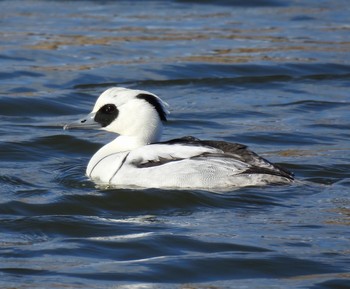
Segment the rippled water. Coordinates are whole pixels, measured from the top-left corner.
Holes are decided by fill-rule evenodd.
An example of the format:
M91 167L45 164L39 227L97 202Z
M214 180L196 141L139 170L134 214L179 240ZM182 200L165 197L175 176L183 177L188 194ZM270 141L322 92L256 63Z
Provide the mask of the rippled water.
M347 0L299 1L266 0L252 1L160 1L30 1L0 1L0 121L1 194L0 205L0 288L9 288L158 288L349 288L350 274L349 242L350 128L350 7ZM164 140L185 135L244 143L263 156L293 171L298 181L295 185L240 189L224 194L203 191L121 190L103 190L96 188L84 175L86 164L93 153L114 136L98 131L62 131L62 125L89 112L96 98L104 89L117 85L148 90L159 95L170 104L171 116L165 129Z

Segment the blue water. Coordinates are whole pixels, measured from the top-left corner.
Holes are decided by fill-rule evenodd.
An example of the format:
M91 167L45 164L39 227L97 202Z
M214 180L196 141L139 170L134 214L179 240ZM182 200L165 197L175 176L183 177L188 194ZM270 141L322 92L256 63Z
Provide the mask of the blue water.
M290 1L274 0L246 1L12 1L0 1L0 160L0 288L321 288L350 288L350 201L349 197L350 173L350 6L346 0ZM88 113L100 93L112 85L148 90L157 94L169 103L171 115L164 131L164 140L185 135L243 143L264 157L293 171L298 181L294 185L244 188L223 194L208 191L118 190L99 190L84 174L87 163L95 151L115 136L101 131L63 131L63 125Z

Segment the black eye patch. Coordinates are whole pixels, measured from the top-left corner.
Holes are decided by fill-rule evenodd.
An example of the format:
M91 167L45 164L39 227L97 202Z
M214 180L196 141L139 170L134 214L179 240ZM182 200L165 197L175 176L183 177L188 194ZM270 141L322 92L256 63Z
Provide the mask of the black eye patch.
M114 104L106 104L99 109L94 118L95 121L101 124L102 127L105 127L112 123L117 117L119 113L118 109L117 108Z

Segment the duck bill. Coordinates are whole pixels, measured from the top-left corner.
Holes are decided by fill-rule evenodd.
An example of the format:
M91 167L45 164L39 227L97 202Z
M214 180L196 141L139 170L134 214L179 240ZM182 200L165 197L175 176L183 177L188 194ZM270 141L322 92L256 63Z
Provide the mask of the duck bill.
M90 113L85 117L81 119L68 124L64 125L63 129L65 130L72 129L98 129L102 128L101 124L95 121L95 113Z

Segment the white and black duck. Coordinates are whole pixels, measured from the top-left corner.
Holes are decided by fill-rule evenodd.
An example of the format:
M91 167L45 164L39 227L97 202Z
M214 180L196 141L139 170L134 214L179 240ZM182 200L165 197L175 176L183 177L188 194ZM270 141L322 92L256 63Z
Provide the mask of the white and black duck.
M129 89L120 87L114 87L103 92L97 100L91 113L81 120L65 125L64 129L78 128L101 129L118 134L116 138L96 152L89 162L86 172L87 176L97 184L105 184L122 187L162 188L225 189L248 186L257 186L269 184L287 184L293 182L293 174L277 165L271 163L248 149L245 145L223 141L203 140L188 136L161 142L163 123L167 118L166 104L158 96L146 91Z

